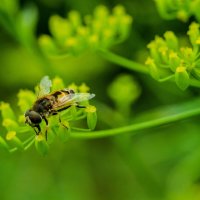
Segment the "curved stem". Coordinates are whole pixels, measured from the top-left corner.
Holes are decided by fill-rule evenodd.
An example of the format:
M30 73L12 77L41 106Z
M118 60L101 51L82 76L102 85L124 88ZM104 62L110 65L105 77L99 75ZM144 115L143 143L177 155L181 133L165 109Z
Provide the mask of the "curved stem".
M148 74L149 74L148 68L144 65L134 61L128 59L111 52L108 50L106 50L100 49L98 52L101 56L113 63L117 64L128 69L143 73ZM190 80L190 85L196 87L200 87L200 81L193 79ZM174 81L174 75L171 75L165 78L163 78L157 81L161 82L164 82L169 80L170 81Z
M137 131L162 125L165 124L177 121L194 116L200 114L200 109L199 105L200 101L199 99L196 101L184 103L180 106L181 105L174 106L178 109L177 110L176 112L167 116L161 117L156 118L148 121L141 122L126 126L118 128L90 132L84 133L77 132L71 133L71 137L74 138L87 139L98 138L123 134L129 132L133 135L137 134L139 132L135 132ZM184 108L184 110L179 111L179 109L181 109ZM175 109L172 106L171 110ZM192 107L189 105L192 104ZM167 109L170 110L170 109L171 108Z
M121 56L115 54L107 50L103 50L101 49L97 52L106 59L114 63L124 67L128 69L134 70L142 73L147 73L148 75L149 71L148 73L148 68L144 65L133 61L125 58Z

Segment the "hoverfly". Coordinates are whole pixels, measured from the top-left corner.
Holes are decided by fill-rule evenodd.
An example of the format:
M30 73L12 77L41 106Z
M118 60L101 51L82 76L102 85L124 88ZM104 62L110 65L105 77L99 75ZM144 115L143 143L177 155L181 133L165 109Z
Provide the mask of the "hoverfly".
M44 76L39 85L39 90L37 100L36 100L31 108L25 112L25 123L26 123L32 127L36 133L36 135L40 135L41 131L40 123L44 120L46 124L46 128L45 135L47 141L47 136L48 118L51 116L59 114L59 112L63 111L71 107L71 106L75 106L78 108L85 108L85 106L79 105L79 102L85 101L90 99L94 97L95 95L96 94L84 93L75 93L74 90L70 89L64 89L55 91L51 93L50 94L50 89L52 85L51 81L48 76ZM60 116L59 117L59 121L64 127L64 124L62 124Z

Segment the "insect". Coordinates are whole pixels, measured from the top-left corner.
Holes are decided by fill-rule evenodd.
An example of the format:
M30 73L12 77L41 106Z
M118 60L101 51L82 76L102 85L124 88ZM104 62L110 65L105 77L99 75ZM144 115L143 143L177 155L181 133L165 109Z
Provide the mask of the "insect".
M31 108L25 112L25 123L29 125L33 128L36 133L36 135L40 135L41 131L40 123L44 120L46 124L46 128L45 135L47 141L47 136L48 118L51 116L56 115L60 112L69 108L72 106L76 106L78 108L85 108L85 106L79 105L79 102L85 101L90 99L94 97L95 95L96 94L84 93L75 93L74 90L70 89L64 89L55 91L51 93L50 94L50 89L52 85L51 81L48 76L44 76L39 85L39 91L37 100L36 100ZM59 122L65 127L66 127L62 122L59 114Z

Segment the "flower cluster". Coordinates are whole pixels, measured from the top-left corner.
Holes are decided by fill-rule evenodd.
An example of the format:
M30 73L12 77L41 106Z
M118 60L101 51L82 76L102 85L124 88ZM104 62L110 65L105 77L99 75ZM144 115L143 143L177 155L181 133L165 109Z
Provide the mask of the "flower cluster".
M35 44L36 40L35 32L38 19L38 11L37 7L33 4L27 3L26 2L22 9L20 6L20 1L18 0L7 0L0 3L0 23L10 35L23 45L32 49Z
M165 19L172 19L176 18L184 22L188 20L190 16L194 15L198 20L200 20L200 16L199 12L200 6L200 0L155 0L157 7L158 10L161 16Z
M63 18L57 15L51 16L49 23L49 27L52 37L48 35L41 35L39 38L39 44L46 54L54 55L67 54L77 55L87 49L107 48L111 46L124 40L127 36L129 32L132 21L132 17L126 13L124 7L120 5L113 8L112 14L108 12L110 11L104 6L99 6L94 10L94 14L85 16L82 20L79 12L75 11L68 12L68 18Z
M115 104L116 108L123 114L127 116L129 115L131 110L131 106L139 97L141 93L141 89L139 84L138 83L134 78L134 77L127 74L119 74L121 75L117 76L108 88L108 94Z
M200 55L199 49L200 41L200 35L199 24L193 22L189 27L189 31L187 32L191 45L183 46L180 45L178 40L174 33L168 30L164 35L164 39L158 36L149 44L148 43L148 47L150 51L150 56L147 58L146 63L148 65L151 76L157 80L172 78L175 78L175 81L179 88L183 90L187 88L191 83L193 81L200 81L200 59L199 55Z
M70 136L70 132L74 130L81 131L89 131L94 129L96 125L97 119L96 110L95 106L90 105L88 100L84 100L81 104L86 108L81 108L79 109L74 106L72 106L64 111L60 112L60 116L62 120L62 125L58 120L57 116L48 118L49 123L48 132L48 139L46 142L45 135L45 131L46 125L42 121L41 128L41 134L37 135L37 137L35 133L31 127L25 125L25 121L24 112L31 108L37 97L35 93L31 91L27 90L20 90L18 94L18 105L21 113L18 117L8 103L1 102L0 107L2 118L2 124L6 131L0 134L0 146L1 146L11 152L18 150L24 150L28 149L31 145L35 143L36 148L40 154L44 155L48 152L49 144L51 144L57 135L62 141L66 141ZM86 93L89 91L89 87L84 83L79 86L72 84L67 87L74 90L78 93ZM52 91L61 89L65 88L62 79L57 77L52 80ZM88 128L80 128L81 123L82 124L81 120L83 120L86 119Z

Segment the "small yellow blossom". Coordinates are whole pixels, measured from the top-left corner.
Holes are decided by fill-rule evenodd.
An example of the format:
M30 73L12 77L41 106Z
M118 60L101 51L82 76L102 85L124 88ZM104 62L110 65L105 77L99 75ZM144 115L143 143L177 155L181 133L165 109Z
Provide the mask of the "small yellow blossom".
M186 67L180 66L178 68L177 66L176 72L181 73L181 72L185 72L186 71Z
M86 107L85 111L88 113L92 113L96 112L96 107L91 105L90 105Z
M145 63L146 65L150 65L154 64L154 60L152 58L148 57Z
M90 89L85 83L82 83L79 87L79 91L83 93L87 93Z
M76 92L78 91L78 86L74 83L71 84L67 86L69 87L67 88L72 89Z
M13 140L11 139L15 138L16 134L16 132L14 131L9 131L6 136L6 140Z

